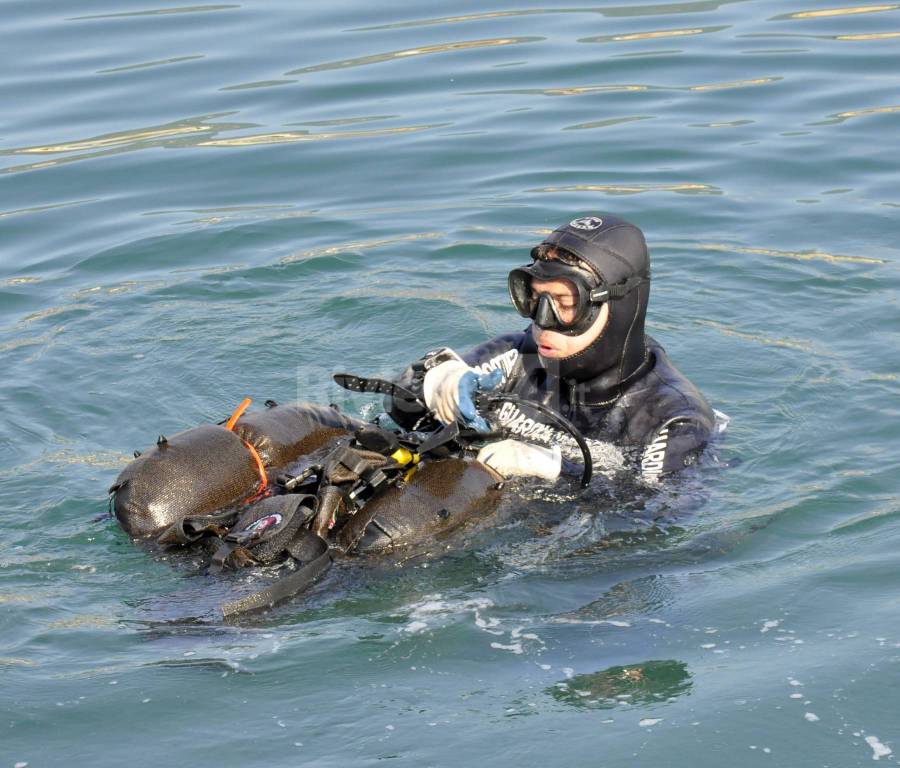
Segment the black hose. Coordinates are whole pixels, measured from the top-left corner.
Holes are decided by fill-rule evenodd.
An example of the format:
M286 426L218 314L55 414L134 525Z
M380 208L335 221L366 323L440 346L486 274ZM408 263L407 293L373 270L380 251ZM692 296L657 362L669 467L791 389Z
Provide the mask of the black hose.
M581 481L581 487L587 487L591 480L593 472L593 462L590 449L577 427L565 417L543 404L523 399L515 395L502 394L490 394L482 395L479 399L482 403L491 404L507 402L537 410L546 416L574 439L582 453L584 465Z

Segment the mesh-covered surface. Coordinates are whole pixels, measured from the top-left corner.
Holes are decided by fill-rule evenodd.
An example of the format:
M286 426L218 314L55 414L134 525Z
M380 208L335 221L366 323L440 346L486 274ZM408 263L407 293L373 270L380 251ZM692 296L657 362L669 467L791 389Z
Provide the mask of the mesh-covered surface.
M264 411L247 413L239 419L235 427L235 434L254 446L266 467L282 467L315 450L339 437L350 433L363 423L342 414L334 408L312 404L277 405Z
M209 514L235 503L253 494L259 486L259 474L253 457L236 434L216 425L202 425L174 435L167 442L148 450L129 464L120 474L112 487L115 491L115 513L122 527L133 536L143 537L155 535L186 516Z
M367 536L359 541L359 551L378 551L388 548L422 542L438 534L449 531L470 520L485 516L493 510L499 498L499 491L495 488L499 479L480 463L454 458L430 462L417 471L407 485L391 487L364 509L369 519L374 511L374 524L385 536ZM340 538L348 541L360 533L352 527L353 519L341 530Z

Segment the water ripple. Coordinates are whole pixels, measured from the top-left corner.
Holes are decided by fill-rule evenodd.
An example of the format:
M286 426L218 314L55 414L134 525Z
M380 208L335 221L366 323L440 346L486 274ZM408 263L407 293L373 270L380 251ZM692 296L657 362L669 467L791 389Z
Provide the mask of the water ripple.
M590 184L543 187L525 191L532 193L587 192L604 192L611 195L627 195L658 192L671 192L681 194L712 195L719 195L723 194L722 190L716 186L698 183L677 183L673 184L657 183L638 183L636 184Z
M597 93L634 92L640 92L650 90L662 90L663 87L640 84L604 84L602 85L594 85L547 88L532 88L504 89L464 92L459 95L468 96L505 95L533 95L556 96L574 96Z
M178 14L187 14L238 9L242 6L235 4L221 4L219 5L208 5L188 6L153 9L81 16L67 18L66 21L79 21L113 19Z
M779 76L775 76L731 81L691 86L687 87L687 90L696 91L707 91L746 87L771 84L782 80L783 78Z
M630 33L625 34L605 35L581 38L576 42L585 43L620 42L693 36L717 32L730 28L727 24L721 26L686 28Z
M418 56L444 53L454 51L506 46L544 41L545 37L531 36L519 37L497 38L456 42L411 48L308 66L286 72L286 76L362 66Z
M631 122L656 119L654 115L636 115L632 116L624 116L577 124L563 128L563 130L582 130L609 127Z
M429 124L366 130L314 133L304 132L283 132L262 134L224 139L215 139L197 142L196 146L203 147L232 147L319 141L341 139L371 137L412 133L452 125L451 123Z
M830 125L839 124L851 119L879 114L887 114L900 112L900 105L892 105L888 106L875 107L844 111L830 115L829 119L806 124L808 125Z
M823 261L833 263L853 263L878 265L888 263L886 260L872 257L834 254L817 250L792 251L765 248L743 247L718 243L694 243L691 247L706 250L768 256L778 258L786 258L804 261Z
M168 65L201 59L205 58L205 55L191 55L175 57L164 59L99 70L95 74L111 74Z
M771 18L770 21L781 20L792 20L824 18L875 13L881 12L892 11L900 9L900 5L893 4L861 6L796 12L786 14L782 14Z
M900 37L900 31L895 31L891 32L874 33L862 34L853 34L839 35L834 38L835 40L850 41L872 41L892 39Z
M694 0L694 1L670 3L658 3L643 5L598 7L544 8L485 12L452 16L438 17L353 28L346 31L353 32L382 31L418 27L481 21L502 18L521 17L539 15L588 14L609 17L624 17L654 15L659 16L718 10L722 6L733 0Z

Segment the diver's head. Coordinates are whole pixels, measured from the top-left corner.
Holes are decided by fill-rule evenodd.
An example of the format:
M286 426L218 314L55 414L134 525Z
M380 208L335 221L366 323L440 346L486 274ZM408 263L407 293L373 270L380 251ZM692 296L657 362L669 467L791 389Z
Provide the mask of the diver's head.
M509 291L514 305L521 315L533 319L531 329L542 363L555 369L562 378L579 381L603 377L603 385L614 386L630 376L643 362L646 356L643 327L649 293L649 257L643 235L637 227L616 216L585 216L557 229L531 251L532 264L512 270L509 276Z

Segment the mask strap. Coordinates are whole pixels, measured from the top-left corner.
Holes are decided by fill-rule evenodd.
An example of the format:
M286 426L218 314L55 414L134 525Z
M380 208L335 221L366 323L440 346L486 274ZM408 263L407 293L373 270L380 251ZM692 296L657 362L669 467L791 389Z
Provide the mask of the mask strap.
M591 291L590 295L591 301L602 301L622 299L634 289L641 284L648 281L647 279L639 276L631 276L622 282Z

